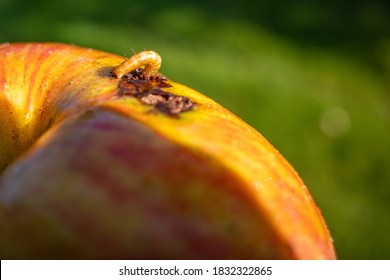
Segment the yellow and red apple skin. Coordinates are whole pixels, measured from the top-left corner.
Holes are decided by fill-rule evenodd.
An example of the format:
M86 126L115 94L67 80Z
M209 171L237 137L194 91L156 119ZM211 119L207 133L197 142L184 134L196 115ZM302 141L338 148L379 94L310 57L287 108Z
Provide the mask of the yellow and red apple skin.
M332 259L336 257L331 237L321 214L301 179L283 157L254 129L230 112L210 99L191 89L170 80L165 81L172 86L163 90L187 97L197 105L192 110L175 117L152 111L150 107L129 96L118 97L118 79L109 73L125 59L109 53L62 44L37 43L23 44L0 45L0 153L0 165L3 169L0 180L0 254L1 258L132 259Z

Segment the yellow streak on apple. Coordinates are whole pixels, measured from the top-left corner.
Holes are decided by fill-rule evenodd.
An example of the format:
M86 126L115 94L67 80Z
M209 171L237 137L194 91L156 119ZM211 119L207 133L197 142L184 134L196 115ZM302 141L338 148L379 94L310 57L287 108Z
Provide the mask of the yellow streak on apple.
M7 165L26 150L36 139L50 127L62 120L76 117L92 106L115 95L116 91L116 81L106 75L112 69L112 65L119 64L124 58L102 52L96 52L67 45L56 44L50 45L40 44L14 45L13 49L6 44L2 44L0 48L1 59L0 64L0 104L1 108L0 113L0 172Z

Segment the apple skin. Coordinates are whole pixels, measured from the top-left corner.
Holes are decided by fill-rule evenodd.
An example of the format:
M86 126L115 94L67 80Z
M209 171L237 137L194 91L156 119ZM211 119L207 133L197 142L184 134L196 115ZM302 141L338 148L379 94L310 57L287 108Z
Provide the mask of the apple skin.
M176 117L150 111L150 107L129 96L118 97L118 79L111 74L113 68L123 61L123 57L95 50L54 43L22 43L0 45L0 152L0 166L3 170L0 179L0 258L5 259L247 259L336 259L331 237L321 214L301 179L279 152L258 132L229 111L198 92L170 80L165 81L172 87L165 89L170 93L187 97L196 104L195 108Z

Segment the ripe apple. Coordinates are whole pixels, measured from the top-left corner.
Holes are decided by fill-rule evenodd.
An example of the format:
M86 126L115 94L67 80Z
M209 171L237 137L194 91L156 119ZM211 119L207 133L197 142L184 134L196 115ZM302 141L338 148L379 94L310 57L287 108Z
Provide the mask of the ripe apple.
M125 61L123 57L100 51L62 44L47 43L0 44L0 258L47 259L308 259L334 259L335 255L331 237L321 214L300 177L275 148L264 139L261 134L223 107L201 94L151 71L158 70L157 60L152 56L138 56Z

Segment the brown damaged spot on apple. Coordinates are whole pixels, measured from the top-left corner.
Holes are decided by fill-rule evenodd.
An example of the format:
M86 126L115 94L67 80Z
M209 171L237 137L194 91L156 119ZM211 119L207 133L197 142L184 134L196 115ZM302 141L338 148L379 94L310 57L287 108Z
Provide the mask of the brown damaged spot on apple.
M150 112L159 112L168 115L168 116L178 118L181 113L194 109L195 103L191 101L188 97L178 95L168 92L162 89L171 87L171 85L167 83L167 79L160 75L154 75L150 76L144 75L142 69L136 69L127 74L122 76L118 84L119 89L118 94L119 97L130 96L137 98L142 104L153 106L153 110Z

